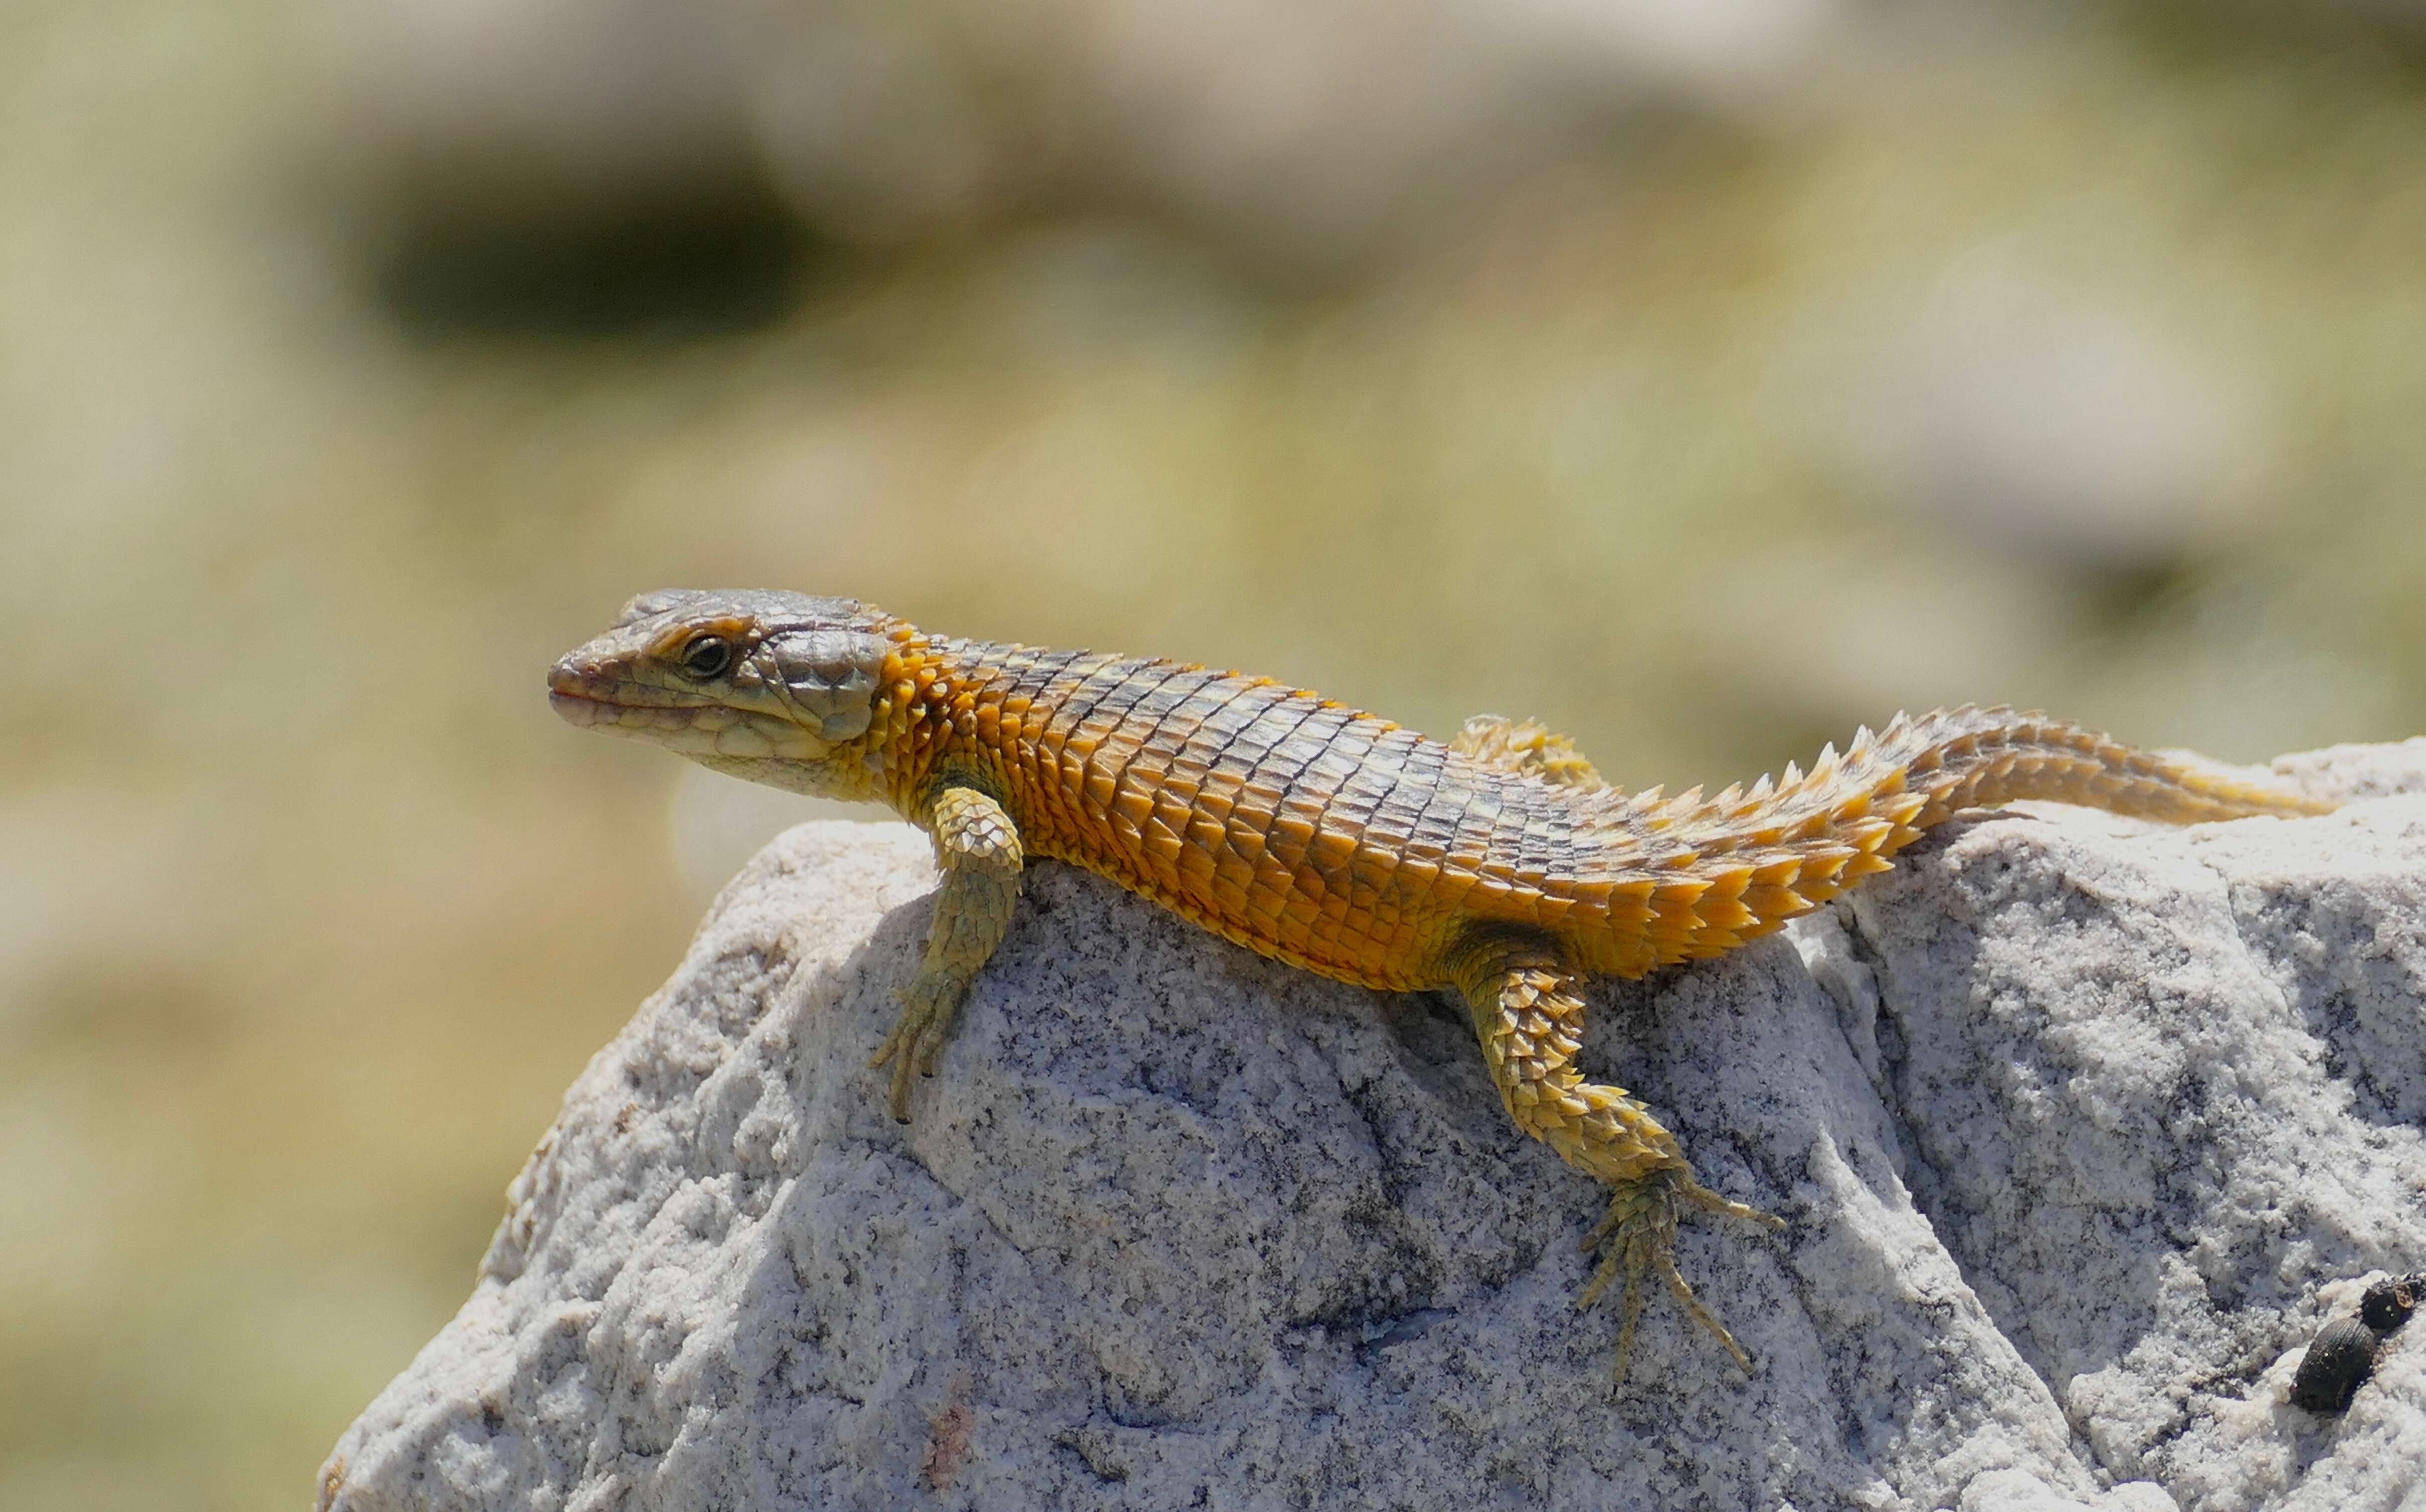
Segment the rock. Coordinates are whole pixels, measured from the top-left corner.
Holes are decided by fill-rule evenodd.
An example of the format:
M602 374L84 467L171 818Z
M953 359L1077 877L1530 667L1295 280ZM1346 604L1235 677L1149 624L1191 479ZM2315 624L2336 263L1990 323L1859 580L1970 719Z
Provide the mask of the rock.
M906 1128L886 1117L881 1074L864 1069L920 948L933 879L922 839L910 829L822 823L788 831L724 890L679 971L581 1076L522 1176L465 1309L342 1438L324 1473L323 1508L1393 1507L2190 1509L2392 1506L2426 1462L2426 1352L2396 1334L2345 1417L2315 1419L2287 1400L2303 1346L2380 1271L2411 1272L2426 1253L2426 741L2278 763L2313 790L2372 797L2328 818L2169 829L2054 806L1957 821L1837 907L1726 958L1598 989L1587 1061L1653 1102L1712 1185L1788 1216L1787 1232L1689 1219L1679 1263L1756 1358L1748 1380L1662 1295L1650 1306L1626 1389L1611 1395L1612 1313L1574 1311L1599 1189L1508 1125L1453 1004L1340 988L1230 947L1076 870L1044 865Z
M396 180L407 220L482 224L528 201L571 211L579 230L598 210L697 212L701 181L728 198L771 189L821 240L876 249L946 242L1047 214L1137 217L1178 227L1245 263L1300 274L1345 271L1422 226L1459 221L1478 196L1582 151L1625 151L1615 126L1681 112L1752 129L1824 107L1815 85L1835 49L1860 34L1858 8L1837 0L1643 0L1508 5L1490 0L1163 0L1142 8L1062 0L1014 7L952 0L874 6L830 0L720 0L678 8L637 0L361 0L353 8L351 110L378 180Z
M1846 386L1868 397L1847 431L1865 440L1881 494L1997 554L2046 562L2071 571L2161 572L2244 535L2269 497L2274 425L2255 397L2256 384L2224 357L2170 338L2145 310L2070 289L2034 265L2054 255L2027 237L2005 237L1974 249L1951 265L1869 380Z
M1138 214L1180 227L1250 263L1314 272L1351 266L1422 224L1455 220L1476 196L1580 148L1608 150L1615 124L1658 111L1689 112L1755 127L1786 102L1808 100L1832 45L1857 34L1855 8L1837 0L1639 0L1619 4L1498 4L1486 0L1166 1L1128 8L1053 1L1011 8L959 0L883 8L812 1L727 4L743 94L759 124L763 156L806 219L849 241L900 242L1043 207Z

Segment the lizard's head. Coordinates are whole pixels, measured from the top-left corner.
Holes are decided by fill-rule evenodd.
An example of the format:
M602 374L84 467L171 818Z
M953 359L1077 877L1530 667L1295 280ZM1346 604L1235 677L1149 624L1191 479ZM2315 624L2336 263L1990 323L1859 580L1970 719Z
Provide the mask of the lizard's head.
M633 599L607 631L558 661L549 676L551 705L572 724L655 742L719 771L802 792L847 797L877 797L873 764L893 619L855 601L762 591L660 590Z

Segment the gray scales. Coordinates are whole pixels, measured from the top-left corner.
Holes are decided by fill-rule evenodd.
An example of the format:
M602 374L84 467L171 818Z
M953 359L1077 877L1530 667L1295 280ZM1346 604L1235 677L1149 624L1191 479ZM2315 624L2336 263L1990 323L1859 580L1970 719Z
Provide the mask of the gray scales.
M923 942L934 880L927 841L909 829L819 824L784 835L724 891L675 976L590 1066L523 1175L465 1309L341 1439L322 1482L327 1508L1462 1507L2217 1511L2415 1507L2426 1494L2426 1351L2415 1327L2391 1335L2346 1415L2319 1418L2287 1401L2305 1343L2379 1273L2417 1269L2426 1231L2426 796L2391 796L2320 819L2171 829L2055 806L1954 822L1832 909L1713 963L1594 989L1586 1057L1652 1098L1715 1177L1780 1195L1781 1235L1689 1228L1679 1247L1761 1363L1749 1380L1709 1367L1707 1343L1674 1311L1645 1316L1633 1391L1611 1398L1605 1330L1577 1320L1576 1221L1599 1190L1501 1118L1460 1013L1434 1001L1340 987L1234 950L1074 869L1040 869L939 1068L966 1093L899 1126L863 1064ZM2426 793L2426 742L2285 759L2275 771L2337 797Z

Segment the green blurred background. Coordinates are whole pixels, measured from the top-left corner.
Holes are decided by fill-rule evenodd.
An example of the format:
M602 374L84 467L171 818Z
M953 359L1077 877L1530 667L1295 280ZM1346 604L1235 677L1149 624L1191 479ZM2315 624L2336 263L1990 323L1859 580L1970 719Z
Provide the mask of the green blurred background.
M573 1074L673 965L705 897L752 846L801 811L553 719L542 671L639 588L753 584L859 596L955 633L1175 654L1288 677L1439 733L1479 709L1545 717L1628 785L1750 777L1904 707L2009 700L2231 759L2426 730L2426 5L1868 5L1856 0L12 0L0 16L0 1504L87 1509L300 1505L338 1430L460 1304L513 1174Z

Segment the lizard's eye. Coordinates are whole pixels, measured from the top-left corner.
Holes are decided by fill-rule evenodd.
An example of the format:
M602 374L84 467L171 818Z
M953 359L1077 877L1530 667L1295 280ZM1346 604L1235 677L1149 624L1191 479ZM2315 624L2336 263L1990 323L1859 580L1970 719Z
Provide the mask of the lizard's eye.
M681 653L681 662L685 671L696 680L706 681L720 677L730 668L735 659L735 651L731 642L720 635L702 635L690 640Z

